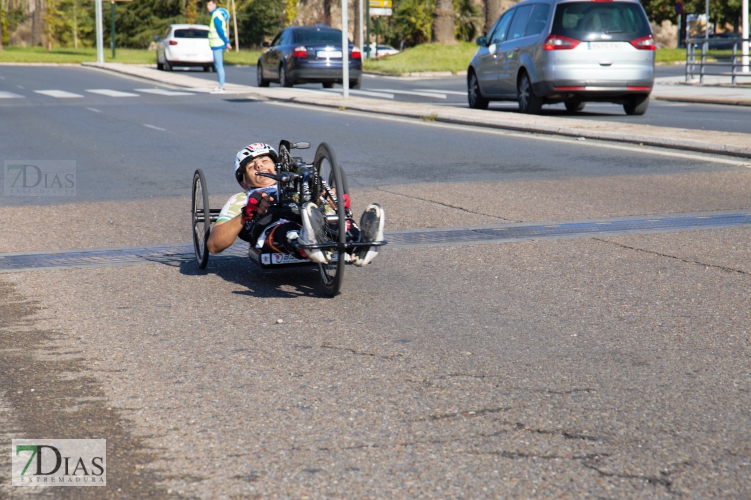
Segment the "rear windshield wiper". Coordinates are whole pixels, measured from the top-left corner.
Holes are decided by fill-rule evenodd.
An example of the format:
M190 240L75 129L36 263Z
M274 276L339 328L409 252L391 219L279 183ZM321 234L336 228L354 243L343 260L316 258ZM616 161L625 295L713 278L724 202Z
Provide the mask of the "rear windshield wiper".
M624 30L605 30L604 33L606 34L623 33L626 31Z

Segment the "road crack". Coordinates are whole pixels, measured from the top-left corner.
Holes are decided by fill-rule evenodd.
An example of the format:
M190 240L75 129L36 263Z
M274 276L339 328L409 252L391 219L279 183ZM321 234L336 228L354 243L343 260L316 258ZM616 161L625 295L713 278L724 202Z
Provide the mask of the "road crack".
M374 357L384 359L393 359L399 357L403 357L404 355L400 353L391 354L385 355L356 350L351 348L340 347L327 344L324 344L319 347L326 349L329 349L341 351L346 351L356 355Z
M700 261L682 258L677 256L631 246L604 239L595 237L592 238L593 239L605 243L614 245L623 248L667 258L690 264L698 265L718 269L726 272L747 275L751 275L749 272L742 270L716 264L706 263Z
M448 208L459 210L466 213L493 218L506 222L523 222L521 221L514 221L495 215L472 211L462 207L450 204L416 196L407 195L397 192L388 190L381 187L376 187L376 190L410 199L417 200L439 205Z

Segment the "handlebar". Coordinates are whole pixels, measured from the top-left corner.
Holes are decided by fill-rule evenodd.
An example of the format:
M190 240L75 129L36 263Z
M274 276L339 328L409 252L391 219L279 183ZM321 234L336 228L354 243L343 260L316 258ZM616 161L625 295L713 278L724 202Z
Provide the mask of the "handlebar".
M291 172L279 174L273 174L265 172L256 172L255 175L260 176L267 177L275 180L281 183L287 183L291 181L297 180L297 179L302 177L302 175L295 173Z

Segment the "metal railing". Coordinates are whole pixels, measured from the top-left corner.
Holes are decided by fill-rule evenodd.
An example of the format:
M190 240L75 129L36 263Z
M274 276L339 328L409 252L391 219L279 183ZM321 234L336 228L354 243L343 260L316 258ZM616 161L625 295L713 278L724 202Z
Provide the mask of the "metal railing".
M748 48L743 55L743 46L749 47L751 38L695 38L686 40L686 81L694 80L698 73L700 83L703 83L704 76L730 76L732 85L736 85L737 76L751 77L751 69L749 65ZM707 69L718 69L721 71L707 73ZM729 51L732 46L732 52Z

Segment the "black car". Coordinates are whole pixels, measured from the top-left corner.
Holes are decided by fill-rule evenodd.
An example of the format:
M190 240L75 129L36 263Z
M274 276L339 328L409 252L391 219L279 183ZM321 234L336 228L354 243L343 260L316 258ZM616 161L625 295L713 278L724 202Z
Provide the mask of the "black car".
M286 28L277 35L259 59L257 67L257 83L259 87L267 87L270 82L277 82L286 88L299 83L322 83L324 88L332 88L335 83L341 83L343 78L342 63L342 31L323 25L314 26L295 26ZM360 88L362 75L361 51L349 41L349 88Z

